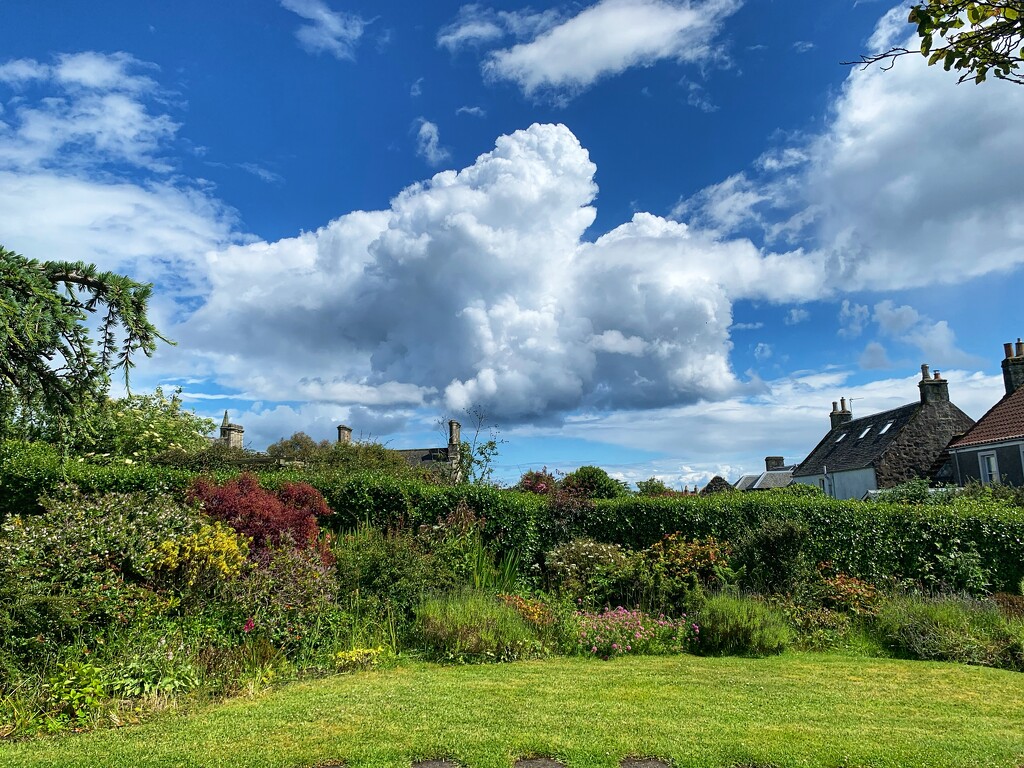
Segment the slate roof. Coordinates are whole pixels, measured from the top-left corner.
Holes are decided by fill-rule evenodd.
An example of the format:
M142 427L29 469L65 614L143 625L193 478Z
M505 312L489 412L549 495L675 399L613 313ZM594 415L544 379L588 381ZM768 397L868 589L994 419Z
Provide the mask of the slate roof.
M764 472L753 486L752 490L764 490L785 487L791 483L793 474L796 465L776 470L772 470Z
M440 463L447 463L449 460L448 448L424 448L422 449L400 449L396 451L413 467L428 467L433 464Z
M765 490L784 487L791 484L793 473L798 465L790 465L756 474L744 475L733 486L738 490L742 491L755 490Z
M760 479L761 475L757 474L742 475L734 486L737 490L744 491L748 490Z
M824 474L826 466L829 473L861 469L874 466L922 407L922 403L918 402L850 421L831 430L793 473L794 477L810 476ZM883 428L891 421L892 425L882 434ZM862 432L869 428L868 433L861 437Z
M963 435L950 443L950 448L959 448L1024 438L1024 387L1020 387L1011 394L1004 397L976 422L974 426Z

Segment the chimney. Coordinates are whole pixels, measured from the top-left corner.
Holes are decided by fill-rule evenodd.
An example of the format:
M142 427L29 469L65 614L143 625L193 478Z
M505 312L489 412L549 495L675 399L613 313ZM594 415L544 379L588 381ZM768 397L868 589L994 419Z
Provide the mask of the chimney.
M1002 367L1005 391L1008 396L1024 385L1024 343L1019 337L1015 345L1008 343L1004 345L1005 358L1002 362Z
M919 384L921 402L925 404L943 402L949 403L948 381L941 378L940 372L937 369L932 376L929 376L929 367L926 363L921 366L922 378Z
M459 446L461 442L460 434L461 426L459 422L454 420L449 420L449 446Z
M837 404L834 400L832 403L832 411L830 414L831 427L833 430L842 425L852 420L852 413L847 407L845 396L841 401L841 409L837 408Z
M784 457L780 456L769 456L765 458L765 463L766 471L781 470L784 466Z
M353 429L345 425L337 425L338 435L337 443L340 444L346 445L351 443L352 430Z

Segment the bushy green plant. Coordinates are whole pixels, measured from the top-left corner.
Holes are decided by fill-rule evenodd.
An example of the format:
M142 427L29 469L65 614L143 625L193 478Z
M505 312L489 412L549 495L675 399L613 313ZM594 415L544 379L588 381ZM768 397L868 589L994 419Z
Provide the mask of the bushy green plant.
M698 615L697 622L700 627L700 636L696 648L697 652L707 655L767 656L782 653L793 640L793 634L784 616L781 612L762 601L749 597L725 593L708 597Z
M577 491L589 499L612 499L631 495L628 486L625 482L610 477L606 471L598 467L588 465L581 467L564 477L559 485L563 489Z
M735 543L735 560L738 566L744 569L743 585L762 594L782 594L791 592L812 574L805 547L809 536L808 528L800 522L772 517L763 520L738 537Z
M729 565L732 552L731 544L709 537L689 540L680 534L673 532L638 555L634 579L639 587L640 601L648 609L675 615L697 610L703 602L705 588L720 588L734 585L740 576Z
M591 605L601 606L609 602L617 602L634 588L635 562L631 559L630 554L617 544L604 544L588 538L578 538L555 547L547 552L544 559L546 580L549 588L557 594Z
M916 595L890 597L881 604L873 625L881 641L893 652L903 657L928 660L949 661L1024 670L1024 637L1021 623L1009 623L993 603L949 596L934 598Z
M663 481L655 477L652 477L647 480L636 482L637 490L637 494L641 496L649 496L653 497L670 495L673 489L669 488Z
M268 638L275 646L288 650L309 642L321 616L335 607L338 589L334 566L325 564L317 551L309 548L298 548L284 536L278 544L261 550L243 576L229 584L230 596L238 630L243 633Z
M358 598L363 604L363 609L373 611L390 609L403 620L412 616L414 610L427 594L452 590L459 582L459 577L443 564L412 532L405 528L395 528L385 531L362 523L351 532L337 536L332 545L340 595L350 598ZM368 600L376 605L366 605Z
M222 584L235 578L242 573L247 561L249 539L215 520L212 524L202 523L196 531L159 543L152 552L152 568L158 580L190 595L201 595L214 593Z
M542 655L546 652L535 629L528 624L516 609L489 593L474 590L457 592L425 600L417 610L416 623L416 637L428 655L439 660L458 663L511 661Z

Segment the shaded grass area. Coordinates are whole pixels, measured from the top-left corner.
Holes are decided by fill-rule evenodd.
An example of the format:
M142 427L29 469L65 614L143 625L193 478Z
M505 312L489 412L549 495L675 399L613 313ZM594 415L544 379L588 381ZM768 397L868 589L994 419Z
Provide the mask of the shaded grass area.
M517 756L552 755L574 768L611 768L628 755L665 757L680 767L718 768L737 764L767 766L1003 766L1013 768L1024 763L1024 679L1020 674L978 667L818 654L791 654L767 659L701 658L689 656L621 658L609 663L573 658L486 666L442 667L414 662L392 669L294 684L256 698L212 705L187 715L168 714L140 727L0 746L0 764L6 768L26 766L214 766L256 768L313 766L344 762L349 768L408 766L412 760L448 756L471 768L508 768Z

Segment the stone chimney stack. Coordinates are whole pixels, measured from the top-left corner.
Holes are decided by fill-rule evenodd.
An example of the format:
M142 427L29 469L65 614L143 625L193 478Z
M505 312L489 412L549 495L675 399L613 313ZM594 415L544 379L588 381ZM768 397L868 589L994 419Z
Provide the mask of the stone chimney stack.
M353 429L345 425L337 425L338 435L337 443L346 445L351 443L352 433Z
M948 382L941 378L940 372L936 370L933 375L929 376L929 366L923 363L921 367L922 374L922 378L919 384L921 402L926 404L930 403L949 402Z
M230 423L227 409L225 411L220 431L220 442L230 448L242 449L244 446L244 429L241 425Z
M1002 362L1002 367L1005 391L1008 396L1024 385L1024 343L1019 337L1015 345L1008 343L1004 345L1005 358Z
M461 439L460 435L461 431L461 426L459 422L455 420L449 420L449 447L456 447L461 445Z
M832 411L830 414L831 428L834 429L852 420L852 411L847 408L845 397L841 399L841 410L837 405L836 401L832 401Z
M765 458L765 463L766 471L781 470L784 466L784 457L778 456L769 456Z

